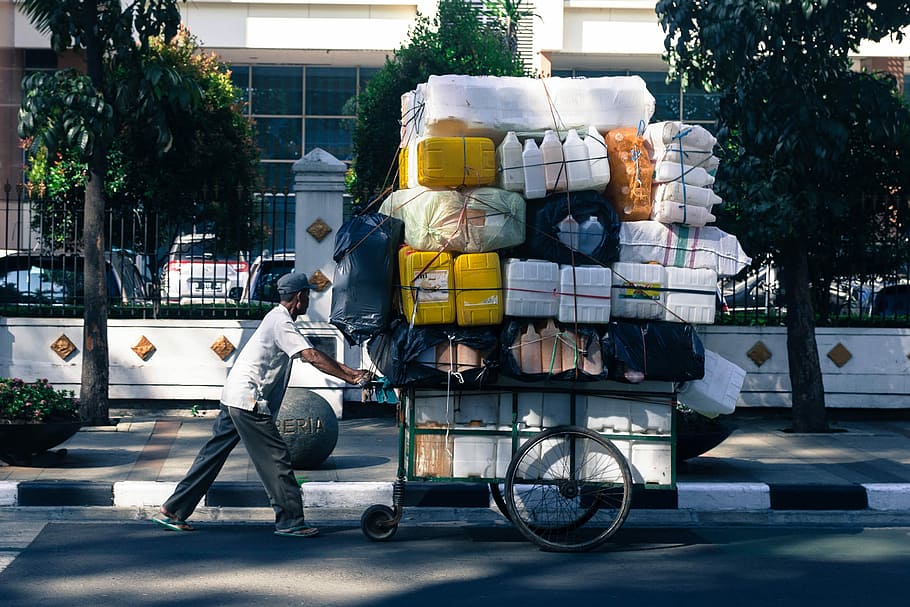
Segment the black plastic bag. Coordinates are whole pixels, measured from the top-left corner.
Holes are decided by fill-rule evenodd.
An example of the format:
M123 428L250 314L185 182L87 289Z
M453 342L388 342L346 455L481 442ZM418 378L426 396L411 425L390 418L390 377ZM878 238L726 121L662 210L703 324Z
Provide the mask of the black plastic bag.
M336 235L334 257L337 264L334 275L330 323L340 330L350 344L360 344L387 328L395 313L393 296L395 283L397 251L402 242L404 225L400 220L378 213L367 213L353 218L342 226Z
M460 388L479 388L495 383L498 366L498 336L496 327L460 327L452 325L431 325L410 327L404 319L399 317L392 324L390 329L379 334L368 342L367 347L371 359L380 373L396 386L412 385L433 387L450 385ZM464 345L482 354L481 364L475 367L459 368L455 374L437 367L436 363L420 361L427 350L434 348L440 344Z
M526 372L522 369L517 344L521 335L525 333L532 322L528 320L509 319L503 326L500 338L500 365L503 375L528 381L558 380L563 381L592 381L605 378L606 374L599 335L594 327L586 326L573 326L554 323L560 335L557 339L561 348L570 347L575 368L566 368L562 363L560 354L552 347L548 353L541 352L541 361L544 371L540 373ZM534 325L542 325L544 321L536 321ZM535 326L535 331L541 327Z
M705 353L703 345L693 325L658 321L646 322L616 321L610 323L602 340L605 364L609 369L608 379L629 383L637 383L646 380L682 382L704 378Z
M608 265L619 260L620 245L619 241L620 221L614 209L598 192L590 191L554 194L542 199L527 201L526 214L526 233L524 243L508 252L510 257L548 260L561 264L584 265ZM590 253L572 250L559 239L559 224L568 217L570 207L572 216L580 226L594 216L603 229L603 237Z

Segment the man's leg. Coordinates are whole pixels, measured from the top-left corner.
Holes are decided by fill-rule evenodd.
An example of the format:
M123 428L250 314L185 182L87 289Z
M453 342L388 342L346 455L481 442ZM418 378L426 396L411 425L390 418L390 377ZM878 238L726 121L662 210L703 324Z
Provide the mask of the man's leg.
M212 430L212 435L200 450L191 468L177 486L173 494L163 505L163 509L181 521L187 520L191 515L214 481L234 447L238 444L240 437L227 408L222 404L220 414L216 417Z
M280 435L271 416L259 414L235 408L227 407L228 411L266 490L276 516L276 529L287 530L304 525L304 517L301 491L294 476L287 447Z

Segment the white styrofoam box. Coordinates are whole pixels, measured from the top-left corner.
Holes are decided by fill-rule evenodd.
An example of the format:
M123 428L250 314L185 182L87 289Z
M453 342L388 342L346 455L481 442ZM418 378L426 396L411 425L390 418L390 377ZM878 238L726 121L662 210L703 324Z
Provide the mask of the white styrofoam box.
M632 403L628 400L595 395L586 395L586 401L585 426L597 432L623 434L631 432L631 414L630 407Z
M440 136L487 136L498 144L508 131L542 131L552 127L554 107L559 114L560 122L565 128L586 129L592 124L602 133L623 126L649 123L655 108L655 99L639 76L612 76L592 78L544 78L450 75L432 75L426 82L416 87L413 100L408 103L422 109L416 126L418 133Z
M504 294L504 314L510 316L540 318L556 317L559 305L559 300L556 295L559 286L560 276L558 263L541 260L507 259L503 264L502 274Z
M666 267L656 264L646 264L623 262L615 262L612 267L611 315L616 318L652 319L659 320L664 318L666 278Z
M557 319L561 322L570 323L575 322L591 324L604 324L609 322L611 309L611 296L612 274L610 268L598 266L581 266L561 265L560 269L559 300Z
M454 422L455 400L455 395L449 395L442 394L438 395L423 395L419 398L414 399L412 406L414 407L415 423L418 425L427 424L450 425Z
M669 485L672 480L672 451L670 442L632 441L630 463L632 470L634 483Z
M571 423L571 395L566 393L548 393L531 392L518 394L518 421L528 428L548 428Z
M733 413L747 372L737 365L729 361L712 351L705 350L705 374L702 379L686 382L680 387L678 394L678 400L684 405L697 412L709 417Z
M498 424L500 393L478 393L460 392L454 399L454 420L456 424L468 424L488 426Z
M494 478L496 471L496 452L498 436L455 436L453 454L453 476L460 478L478 477L483 478Z
M646 402L633 402L631 405L631 428L633 433L658 434L669 434L671 431L672 417L672 410L671 405Z
M666 307L664 320L672 322L682 322L694 324L713 324L715 315L715 305L717 294L717 274L711 269L697 269L674 267L666 267L667 283Z
M513 456L512 449L512 437L500 436L496 438L496 478L505 478ZM529 438L521 437L518 442L519 449Z

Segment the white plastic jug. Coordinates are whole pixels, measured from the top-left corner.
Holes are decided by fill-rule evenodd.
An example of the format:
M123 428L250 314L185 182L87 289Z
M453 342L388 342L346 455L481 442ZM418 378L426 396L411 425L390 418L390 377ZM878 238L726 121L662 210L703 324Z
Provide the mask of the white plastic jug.
M587 147L580 137L575 129L569 129L563 145L563 152L566 163L568 191L580 191L592 189L593 185L590 165L588 156Z
M567 179L565 162L563 148L558 136L554 130L546 130L540 147L545 168L546 182L547 191L566 191L567 187Z
M682 165L677 163L663 161L658 163L655 167L653 180L656 182L661 182L684 181L687 185L691 185L703 187L712 185L716 179L701 167L697 166Z
M669 201L695 206L700 206L710 210L715 204L719 205L723 202L721 197L708 188L690 185L682 182L672 182L658 185L654 190L654 202Z
M528 138L525 142L522 154L522 158L524 182L524 198L529 199L544 198L547 192L544 162L542 154L533 138Z
M601 191L606 187L610 179L610 171L606 145L604 138L597 130L595 126L591 125L588 129L587 135L584 140L587 149L591 172L592 185L591 189Z
M580 224L578 230L578 251L587 255L592 255L603 243L605 232L604 226L596 216L591 216Z
M579 225L572 215L568 214L557 226L558 232L557 237L562 244L571 249L579 251Z
M676 223L683 224L695 227L701 227L708 223L714 222L716 218L706 208L697 206L685 205L670 201L661 201L653 204L651 218L662 223Z
M496 150L497 166L497 185L502 189L519 192L524 189L523 159L523 149L514 131L509 131Z

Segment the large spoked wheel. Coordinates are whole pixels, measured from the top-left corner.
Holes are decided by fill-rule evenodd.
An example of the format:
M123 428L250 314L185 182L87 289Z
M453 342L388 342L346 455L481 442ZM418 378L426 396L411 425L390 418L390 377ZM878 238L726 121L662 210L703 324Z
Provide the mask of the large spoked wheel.
M361 525L362 531L366 537L373 541L386 541L392 538L395 534L398 528L393 509L385 505L377 504L369 507L364 513L361 518Z
M593 431L581 427L566 426L545 430L522 445L511 461L505 480L505 501L511 520L526 537L544 549L562 552L578 552L590 550L602 544L620 528L628 515L631 500L632 480L630 468L625 458L614 445Z
M500 483L490 483L489 486L490 492L494 502L500 512L507 520L511 520L509 511L502 490Z

